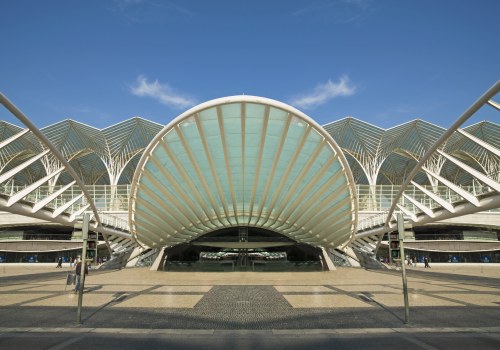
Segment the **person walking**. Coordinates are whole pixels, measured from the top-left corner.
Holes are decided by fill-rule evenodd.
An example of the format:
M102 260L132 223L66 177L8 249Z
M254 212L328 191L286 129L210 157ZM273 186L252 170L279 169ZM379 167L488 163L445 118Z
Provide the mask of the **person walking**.
M57 266L55 267L58 268L62 268L62 264L63 260L62 257L59 257Z
M80 288L81 276L81 266L82 262L80 260L76 265L75 271L76 277L76 283L74 292L77 294ZM85 276L88 275L88 267L86 263L84 265L84 274Z
M427 257L424 257L424 268L430 268L429 263L429 261Z

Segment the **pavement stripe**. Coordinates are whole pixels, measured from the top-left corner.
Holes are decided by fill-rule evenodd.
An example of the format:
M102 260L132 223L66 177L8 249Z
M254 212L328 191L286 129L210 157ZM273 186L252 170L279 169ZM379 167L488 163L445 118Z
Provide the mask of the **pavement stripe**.
M73 337L59 344L48 349L49 350L60 350L65 348L70 345L83 339L84 339L84 336L79 336L77 337Z
M426 343L415 338L410 336L406 337L404 339L414 344L419 346L419 349L432 350L439 350L439 349Z
M56 327L52 328L48 327L0 327L0 334L17 333L101 333L126 334L157 334L180 335L216 335L223 332L241 335L250 334L272 334L277 336L298 335L309 335L328 334L345 335L364 334L415 333L500 333L500 327L483 327L479 328L469 327L457 327L413 328L409 327L405 328L359 328L337 329L284 329L262 330L248 330L190 329L154 329L132 328L96 328L74 327Z

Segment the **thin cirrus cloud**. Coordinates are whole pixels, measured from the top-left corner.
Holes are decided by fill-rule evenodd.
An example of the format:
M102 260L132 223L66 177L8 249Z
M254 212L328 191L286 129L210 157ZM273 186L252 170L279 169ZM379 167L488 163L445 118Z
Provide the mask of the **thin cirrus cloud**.
M149 24L169 22L174 19L183 19L192 17L195 15L189 8L180 6L170 1L131 0L114 0L108 5L112 13L122 18L129 24Z
M303 109L311 109L338 97L344 97L353 95L356 91L356 87L349 82L349 77L344 75L340 78L338 82L333 82L329 80L325 83L317 85L310 93L303 94L296 97L290 101L290 104Z
M295 10L291 15L295 17L303 17L314 18L317 22L317 20L329 22L336 24L342 24L359 23L373 12L373 0L348 0L326 1L321 0L319 1L315 1L303 2L304 6Z
M175 109L182 109L194 106L197 102L192 98L174 91L167 83L161 83L157 80L149 82L145 76L139 75L135 86L130 86L130 91L133 95L141 97L149 97L163 104Z

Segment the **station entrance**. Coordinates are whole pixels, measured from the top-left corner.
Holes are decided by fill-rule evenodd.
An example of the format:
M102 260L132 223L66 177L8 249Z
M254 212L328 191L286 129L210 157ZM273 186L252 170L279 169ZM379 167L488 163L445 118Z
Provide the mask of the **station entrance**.
M137 164L131 188L129 225L132 234L142 246L151 248L168 247L166 269L189 268L236 270L261 270L321 268L320 252L345 245L353 239L357 215L356 187L349 163L331 135L312 119L293 107L278 101L255 96L242 95L225 97L200 104L180 115L164 127L149 144Z
M260 228L248 227L231 227L209 233L188 243L178 245L166 249L166 255L164 271L257 271L261 272L270 271L321 271L323 267L321 261L321 249L298 242L278 233Z

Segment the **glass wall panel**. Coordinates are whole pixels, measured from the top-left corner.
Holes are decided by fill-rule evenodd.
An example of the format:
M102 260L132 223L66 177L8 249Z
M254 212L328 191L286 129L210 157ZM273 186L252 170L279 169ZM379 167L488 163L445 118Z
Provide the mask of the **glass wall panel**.
M350 195L349 169L338 148L332 141L327 133L300 113L274 101L242 96L239 100L205 105L204 109L196 110L190 115L180 117L161 132L161 140L148 148L150 156L141 160L143 169L135 198L135 226L139 238L142 230L145 241L166 244L176 244L215 230L231 226L241 227L250 226L272 229L291 238L317 245L346 243L352 233L353 210Z

